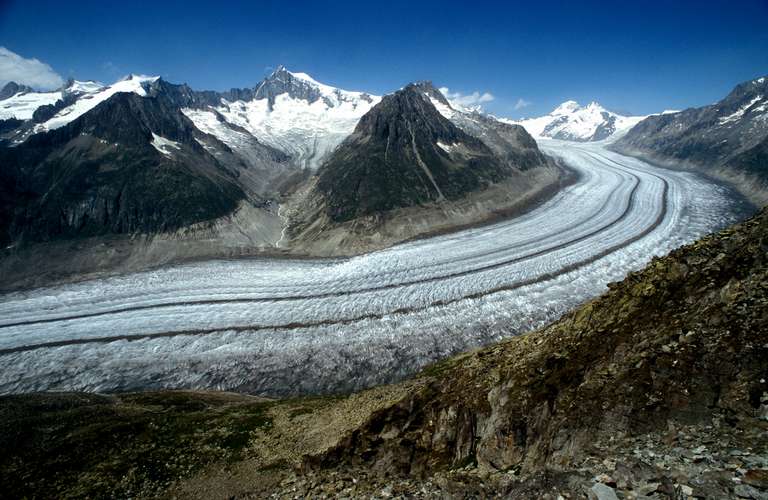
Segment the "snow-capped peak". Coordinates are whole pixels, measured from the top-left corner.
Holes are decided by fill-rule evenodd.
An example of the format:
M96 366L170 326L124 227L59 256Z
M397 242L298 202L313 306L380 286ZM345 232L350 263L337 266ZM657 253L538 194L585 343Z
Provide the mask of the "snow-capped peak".
M70 80L63 89L67 92L78 94L83 94L94 93L104 88L104 84L96 81L90 80L86 81Z
M148 83L153 82L159 79L159 76L152 76L137 74L132 73L125 76L116 82L117 83L127 81L132 81L142 83Z
M545 137L576 141L596 141L616 137L636 124L645 117L628 117L609 111L594 100L584 107L574 100L568 100L558 106L546 116L518 121L506 121L522 125L533 137Z
M292 155L297 162L309 168L316 168L336 146L353 131L361 116L371 109L382 98L361 92L346 91L321 83L305 73L288 71L282 64L255 88L250 99L230 101L225 99L213 110L186 109L182 110L199 128L213 134L231 147L236 148L236 136L229 128L217 125L218 117L222 117L227 123L247 131L259 140Z
M294 99L302 99L311 104L321 99L329 107L333 107L345 102L355 103L362 100L370 102L372 97L365 93L348 91L321 83L306 73L289 71L285 66L280 65L254 89L254 99L267 99L271 107L278 96L285 94Z
M561 104L549 114L555 116L571 114L582 108L577 101L573 100L568 100Z

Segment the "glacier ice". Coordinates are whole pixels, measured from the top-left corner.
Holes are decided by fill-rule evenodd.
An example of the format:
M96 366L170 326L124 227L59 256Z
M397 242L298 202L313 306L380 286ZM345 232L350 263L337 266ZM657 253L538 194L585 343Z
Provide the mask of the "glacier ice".
M667 170L605 150L602 145L541 140L544 151L563 158L579 173L579 180L537 208L515 219L404 244L352 258L303 260L269 259L217 260L179 265L138 273L8 294L0 297L0 393L46 390L116 391L169 388L201 388L235 390L273 396L347 391L401 379L429 363L461 351L528 331L552 321L572 307L603 292L607 283L623 278L628 271L642 267L650 259L737 220L741 206L730 190L690 173Z

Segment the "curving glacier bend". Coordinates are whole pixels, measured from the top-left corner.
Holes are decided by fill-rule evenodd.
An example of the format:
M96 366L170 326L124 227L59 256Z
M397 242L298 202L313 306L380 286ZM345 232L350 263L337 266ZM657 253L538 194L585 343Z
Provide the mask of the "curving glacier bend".
M601 145L543 140L539 144L549 154L559 156L580 174L580 180L531 212L511 220L423 240L348 259L302 260L257 259L192 263L128 275L0 296L0 393L46 390L118 391L167 388L204 388L234 390L277 396L352 390L397 380L440 358L542 326L576 305L603 292L607 284L680 245L734 222L745 208L729 189L689 173L666 170L605 150Z

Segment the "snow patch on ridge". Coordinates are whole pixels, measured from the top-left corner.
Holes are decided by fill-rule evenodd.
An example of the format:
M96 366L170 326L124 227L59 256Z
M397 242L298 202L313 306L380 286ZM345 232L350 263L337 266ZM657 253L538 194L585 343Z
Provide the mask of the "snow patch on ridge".
M97 87L96 84L90 85L81 85L81 88L88 89L88 92L82 96L73 104L63 109L47 121L36 126L34 130L35 133L57 129L73 121L116 94L122 92L135 93L143 97L147 95L143 85L156 81L160 77L152 77L141 75L131 75L107 87Z
M429 100L441 115L446 118L450 120L453 118L456 113L456 111L451 107L428 95Z
M725 124L731 122L737 121L745 114L748 109L761 100L762 100L763 96L759 95L733 113L719 119L719 124Z
M170 140L158 135L153 132L152 134L153 138L151 142L152 146L156 149L161 153L169 157L173 155L173 150L180 150L181 148L180 143Z
M445 144L439 141L438 141L436 145L445 151L450 154L451 153L457 148L461 146L461 144L457 142L456 142L452 144Z

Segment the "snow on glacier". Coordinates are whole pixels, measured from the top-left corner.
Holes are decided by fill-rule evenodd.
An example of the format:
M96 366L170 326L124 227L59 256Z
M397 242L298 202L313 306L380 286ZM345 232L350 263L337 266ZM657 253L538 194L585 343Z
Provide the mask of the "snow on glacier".
M381 97L359 92L342 90L320 83L303 73L290 73L295 77L305 81L316 88L323 98L310 103L306 99L293 98L287 92L277 96L271 108L267 98L248 101L222 101L221 105L214 108L226 121L247 131L259 140L291 155L304 167L315 169L344 139L352 133L360 118L380 101ZM215 136L229 145L238 140L236 131L219 123L214 112L207 110L184 109L183 111L197 127Z
M66 88L50 92L21 92L1 101L0 102L0 120L12 118L23 120L28 120L32 119L34 112L39 108L46 105L54 105L58 101L68 95L84 96L94 94L102 90L104 86L98 82L88 81L79 81L73 80L68 84Z
M46 105L52 105L62 98L62 92L56 91L54 92L26 92L18 93L6 99L0 101L0 120L4 120L14 118L21 120L28 120L32 118L35 111L40 107Z
M408 243L353 258L296 260L252 259L191 263L138 273L0 296L0 393L40 390L83 390L104 391L173 388L216 388L278 396L351 390L404 378L426 364L452 354L542 326L582 302L602 292L608 282L620 279L630 270L642 267L648 260L734 221L739 207L729 190L688 173L665 170L603 149L600 145L541 141L543 150L564 159L580 173L579 181L534 210L515 219ZM60 344L20 351L15 348L53 342ZM98 343L91 340L117 336L127 337Z

